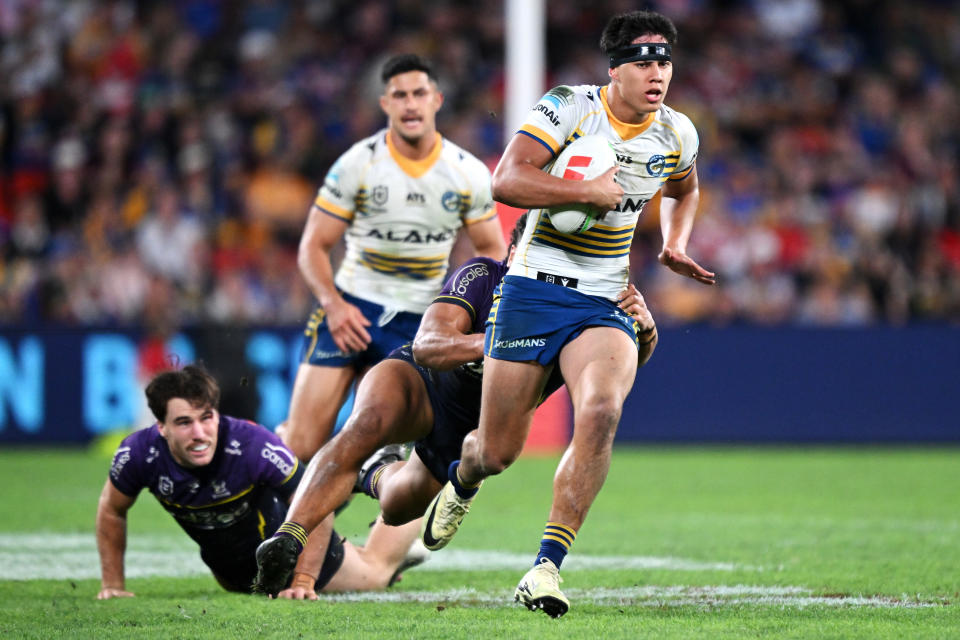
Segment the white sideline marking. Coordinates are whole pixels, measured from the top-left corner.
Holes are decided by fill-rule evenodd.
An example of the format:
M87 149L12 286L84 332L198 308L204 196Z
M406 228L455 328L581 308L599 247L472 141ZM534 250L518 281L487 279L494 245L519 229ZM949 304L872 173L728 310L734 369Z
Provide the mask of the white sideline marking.
M563 589L573 604L591 604L605 606L646 606L650 607L675 606L711 607L749 604L802 608L810 606L899 608L922 608L942 606L941 602L913 600L879 596L868 597L856 596L827 597L814 595L810 589L794 586L717 585L713 586L651 586L642 587L575 589ZM512 592L480 592L470 589L453 589L439 592L404 592L400 591L347 593L323 595L321 601L350 603L355 602L414 602L465 607L497 607L512 603Z
M935 607L944 604L935 598L874 596L823 597L804 587L787 586L716 585L712 586L648 586L618 588L564 589L565 593L575 605L669 607L686 606L704 607L754 605L801 608L812 606L895 608ZM99 579L99 562L93 534L43 534L0 534L0 580L54 579ZM184 536L135 535L129 540L126 558L127 575L132 578L155 577L182 577L208 574L193 543ZM491 608L513 603L512 589L482 592L466 588L438 591L392 591L330 594L321 597L322 602L360 602L433 603L439 605ZM678 558L655 557L570 556L563 570L617 569L715 570L724 571L762 569L728 563L706 563ZM526 569L530 563L530 555L488 551L447 550L435 554L415 571Z
M78 579L99 578L99 561L93 534L44 534L0 534L0 579L21 580L51 577ZM206 574L207 570L200 560L197 547L185 536L131 535L128 540L125 565L128 577L174 577ZM571 555L564 565L564 571L596 569L706 571L758 570L754 567L730 563L711 563L671 557ZM534 554L491 551L445 550L431 555L428 562L415 570L422 571L472 570L477 571L508 570L525 570L531 564Z

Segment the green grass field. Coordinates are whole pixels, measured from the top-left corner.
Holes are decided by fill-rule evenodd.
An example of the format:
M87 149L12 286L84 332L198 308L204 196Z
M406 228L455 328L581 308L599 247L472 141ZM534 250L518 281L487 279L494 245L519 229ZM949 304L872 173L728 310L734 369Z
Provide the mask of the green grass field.
M571 601L571 612L557 621L512 603L512 590L534 557L550 501L550 485L557 458L523 458L502 476L488 480L456 540L385 593L332 595L317 602L274 601L222 592L204 571L192 543L146 492L131 511L126 583L137 598L96 602L99 578L94 539L94 511L109 462L102 454L73 451L9 449L0 453L0 637L191 638L269 637L534 638L557 634L564 638L958 638L960 629L960 449L943 449L617 448L609 478L563 568L564 588ZM337 530L353 539L361 539L375 512L373 502L360 496L338 520Z

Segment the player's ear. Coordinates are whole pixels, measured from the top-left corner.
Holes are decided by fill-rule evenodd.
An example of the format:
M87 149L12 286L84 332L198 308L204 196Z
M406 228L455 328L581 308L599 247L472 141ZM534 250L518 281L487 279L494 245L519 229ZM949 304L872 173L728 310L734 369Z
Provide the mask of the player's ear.
M608 69L608 74L610 78L614 80L618 80L619 78L618 67L613 67Z
M389 115L387 110L388 98L385 93L379 97L379 104L382 110L385 114Z
M440 90L434 84L434 92L435 96L434 101L436 110L439 111L444 101L444 96Z

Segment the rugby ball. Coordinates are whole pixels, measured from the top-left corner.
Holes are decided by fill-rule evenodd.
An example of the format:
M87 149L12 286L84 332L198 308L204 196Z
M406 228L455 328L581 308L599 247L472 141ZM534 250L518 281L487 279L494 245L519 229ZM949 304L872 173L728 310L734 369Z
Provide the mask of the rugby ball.
M586 180L596 178L617 164L616 154L605 137L598 135L589 135L578 138L571 143L559 154L549 172L551 175L569 180ZM606 213L586 204L570 204L548 208L549 220L553 227L562 233L569 234L581 233L591 228L599 217Z

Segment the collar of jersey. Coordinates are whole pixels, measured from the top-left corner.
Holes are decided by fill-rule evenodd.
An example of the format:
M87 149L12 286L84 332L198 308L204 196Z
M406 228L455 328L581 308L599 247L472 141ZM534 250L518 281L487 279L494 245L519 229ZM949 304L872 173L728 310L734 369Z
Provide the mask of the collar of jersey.
M655 115L653 112L649 113L643 122L636 124L625 123L620 120L614 115L609 106L607 98L607 92L608 86L603 86L598 93L611 125L621 138L625 141L637 136L647 130L654 121Z
M420 160L414 160L402 155L394 145L388 129L385 135L388 149L392 158L403 171L413 178L419 178L429 170L435 163L439 157L442 149L442 136L436 132L436 140L434 146L426 157Z

